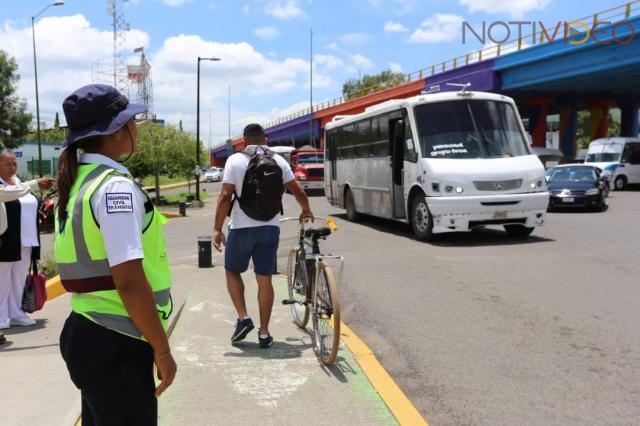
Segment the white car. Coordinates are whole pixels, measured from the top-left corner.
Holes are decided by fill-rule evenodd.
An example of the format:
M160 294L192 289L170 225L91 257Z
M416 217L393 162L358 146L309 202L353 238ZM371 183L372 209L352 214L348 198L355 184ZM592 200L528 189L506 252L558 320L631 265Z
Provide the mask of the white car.
M213 167L209 169L204 173L204 181L207 182L217 182L221 180L222 178L222 169L221 169Z

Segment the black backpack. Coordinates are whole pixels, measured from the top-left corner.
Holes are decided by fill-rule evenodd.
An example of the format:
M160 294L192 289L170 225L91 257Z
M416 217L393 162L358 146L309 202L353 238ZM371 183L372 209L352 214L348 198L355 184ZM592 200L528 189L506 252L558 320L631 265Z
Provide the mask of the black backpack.
M274 152L265 147L256 146L255 149L247 148L241 152L250 157L249 163L243 179L242 196L238 197L237 192L235 197L239 202L240 207L246 215L253 219L261 221L268 221L274 218L278 213L282 213L282 197L284 192L283 175L282 170L274 157Z

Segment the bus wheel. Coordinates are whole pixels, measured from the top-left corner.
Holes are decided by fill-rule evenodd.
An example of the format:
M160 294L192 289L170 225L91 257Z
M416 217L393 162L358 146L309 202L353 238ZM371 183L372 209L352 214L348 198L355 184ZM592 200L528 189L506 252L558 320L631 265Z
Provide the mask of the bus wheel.
M530 235L533 231L535 227L527 227L523 225L517 224L510 225L504 225L505 230L509 236L519 238L524 238Z
M430 213L424 195L415 196L412 201L411 216L411 223L414 234L417 239L423 241L431 241L433 238L433 218Z
M618 176L615 180L614 182L614 186L616 190L621 191L619 190L623 190L626 188L627 182L626 177L622 176Z
M347 219L352 222L357 222L361 217L360 213L357 212L355 202L352 191L348 188L345 195L345 204Z

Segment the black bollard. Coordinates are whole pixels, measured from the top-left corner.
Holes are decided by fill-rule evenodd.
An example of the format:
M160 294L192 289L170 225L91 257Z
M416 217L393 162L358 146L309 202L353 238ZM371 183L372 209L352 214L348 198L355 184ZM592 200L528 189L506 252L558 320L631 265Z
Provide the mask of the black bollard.
M186 216L186 202L182 201L180 202L179 203L179 214L182 216Z
M212 236L198 236L198 268L208 268L212 267Z

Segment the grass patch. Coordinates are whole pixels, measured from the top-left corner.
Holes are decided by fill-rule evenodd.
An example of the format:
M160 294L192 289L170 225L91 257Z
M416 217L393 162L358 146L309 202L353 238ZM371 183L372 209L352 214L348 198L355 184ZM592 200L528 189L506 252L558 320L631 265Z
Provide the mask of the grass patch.
M185 182L187 180L183 177L178 177L180 176L171 177L164 175L159 176L160 185L166 185ZM155 176L148 176L143 179L142 185L146 187L149 186L155 186Z
M40 265L40 271L45 275L48 280L59 274L58 266L51 252L46 252L41 256Z
M194 193L186 192L177 193L166 195L165 198L168 204L175 204L181 201L186 201L188 196L195 197ZM201 190L200 195L200 199L203 201L208 198L208 193Z

